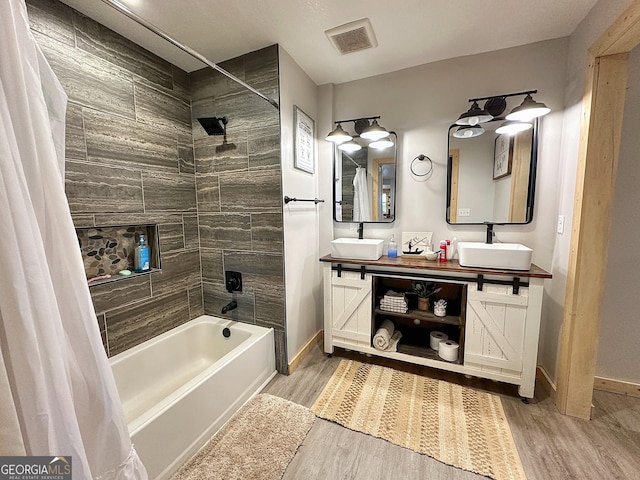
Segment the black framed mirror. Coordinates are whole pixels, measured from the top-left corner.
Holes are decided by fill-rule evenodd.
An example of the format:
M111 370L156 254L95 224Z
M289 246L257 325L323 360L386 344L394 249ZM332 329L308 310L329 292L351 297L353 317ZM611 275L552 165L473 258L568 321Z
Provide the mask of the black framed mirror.
M396 203L397 137L395 132L390 132L388 139L392 144L384 148L373 148L369 140L357 136L352 140L360 145L362 149L352 152L344 151L339 149L339 145L334 148L333 188L334 220L338 222L353 223L389 223L394 222L396 213Z
M533 128L512 135L498 134L495 130L503 123L501 119L480 124L485 133L469 137L457 137L453 134L459 131L460 126L454 124L448 130L448 149L446 219L448 224L482 224L486 223L507 224L526 224L532 222L534 204L537 161L538 121L533 119Z

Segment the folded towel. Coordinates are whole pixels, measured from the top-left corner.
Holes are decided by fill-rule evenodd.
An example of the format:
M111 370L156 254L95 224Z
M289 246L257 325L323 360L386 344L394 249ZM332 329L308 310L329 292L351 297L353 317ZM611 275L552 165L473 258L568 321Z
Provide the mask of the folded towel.
M376 332L373 338L373 347L379 350L385 350L389 347L391 340L395 328L393 324L389 319L385 319L378 330Z
M385 296L381 299L387 303L392 304L405 304L406 302L406 298L390 297Z
M400 298L404 298L404 293L398 292L396 292L392 290L388 290L385 295L385 296L390 297Z
M397 313L407 313L408 309L408 305L405 299L400 302L391 302L384 298L380 302L380 309L386 311Z

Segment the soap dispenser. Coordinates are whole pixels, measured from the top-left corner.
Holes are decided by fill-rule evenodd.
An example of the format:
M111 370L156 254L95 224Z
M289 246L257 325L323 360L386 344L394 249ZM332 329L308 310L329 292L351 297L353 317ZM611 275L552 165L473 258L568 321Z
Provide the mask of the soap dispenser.
M388 257L392 258L396 258L397 256L397 244L394 239L394 235L392 235L388 245Z
M135 248L134 261L134 266L135 272L139 273L150 270L150 262L149 247L146 242L145 236L142 234L140 234L138 243Z

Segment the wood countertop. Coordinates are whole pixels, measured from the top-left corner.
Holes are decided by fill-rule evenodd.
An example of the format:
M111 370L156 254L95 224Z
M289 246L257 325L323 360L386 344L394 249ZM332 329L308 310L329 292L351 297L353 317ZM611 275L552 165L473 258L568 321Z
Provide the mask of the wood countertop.
M530 278L552 278L552 274L532 263L530 270L513 270L486 268L468 267L460 266L457 260L453 260L445 262L433 261L429 261L421 255L417 256L411 256L405 255L394 258L383 256L377 260L360 260L354 259L334 258L329 254L320 258L320 262L326 262L340 264L365 265L374 267L397 268L436 271L456 273L464 273L488 275L499 275Z

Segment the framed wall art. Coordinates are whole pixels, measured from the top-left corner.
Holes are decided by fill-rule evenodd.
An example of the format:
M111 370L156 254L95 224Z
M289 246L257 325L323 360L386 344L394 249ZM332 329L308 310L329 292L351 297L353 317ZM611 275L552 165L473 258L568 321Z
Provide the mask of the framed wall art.
M313 174L314 173L315 157L314 141L315 131L315 121L305 113L298 107L294 105L294 114L293 118L294 130L294 167Z
M499 134L495 140L493 174L493 179L495 180L511 174L512 167L513 147L513 136L504 134Z

